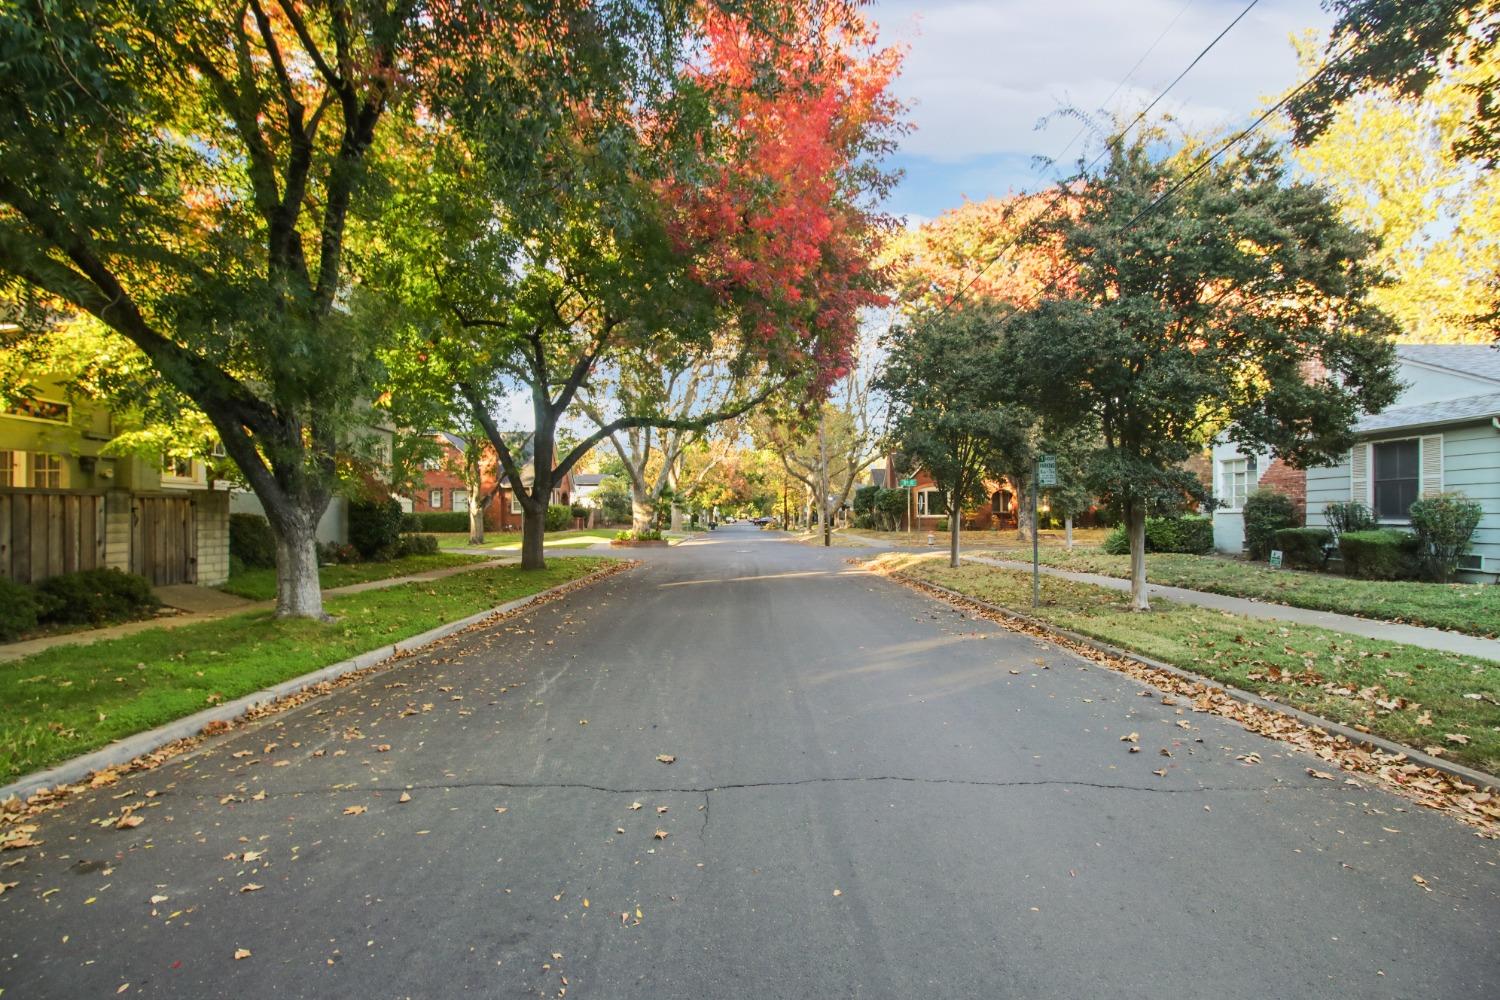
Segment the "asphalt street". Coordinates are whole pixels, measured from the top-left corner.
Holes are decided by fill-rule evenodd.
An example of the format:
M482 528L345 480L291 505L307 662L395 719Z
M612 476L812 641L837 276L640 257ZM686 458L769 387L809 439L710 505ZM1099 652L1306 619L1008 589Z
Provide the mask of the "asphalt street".
M1143 696L1140 683L857 570L848 548L816 549L739 525L645 556L645 565L492 628L455 637L374 676L92 793L41 819L37 847L0 856L0 882L17 883L0 897L0 998L394 998L405 997L730 998L1489 998L1500 996L1500 848L1452 820L1377 789L1309 778L1310 759L1222 720ZM113 822L129 804L145 822L121 831Z

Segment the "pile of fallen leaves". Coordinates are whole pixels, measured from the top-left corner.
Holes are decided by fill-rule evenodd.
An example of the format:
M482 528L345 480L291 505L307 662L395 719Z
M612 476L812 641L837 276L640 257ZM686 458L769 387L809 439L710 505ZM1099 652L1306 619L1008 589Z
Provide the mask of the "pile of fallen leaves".
M14 795L0 803L0 852L40 845L31 836L38 828L28 820L40 814L60 807L74 795L114 784L125 774L152 770L214 738L243 726L283 712L387 670L400 661L416 656L429 656L435 643L425 647L400 652L378 663L308 687L278 699L254 706L235 719L211 722L193 736L173 741L126 763L91 773L86 779L36 791L24 800ZM563 585L513 611L490 616L438 641L445 645L477 632L486 631L516 616L533 613L538 606L555 601L607 577L640 566L639 560L621 561ZM141 823L140 816L126 816L124 829Z
M875 563L863 563L868 569L967 611L1068 650L1084 658L1147 683L1161 691L1190 699L1193 710L1222 716L1257 734L1278 740L1348 772L1376 779L1389 789L1427 808L1447 813L1474 827L1480 836L1500 840L1500 793L1461 780L1454 775L1415 763L1405 753L1389 753L1268 708L1238 700L1216 684L1186 678L1130 658L1109 655L1086 644L1070 640L1054 628L1014 612L958 594ZM1343 783L1361 788L1353 777L1346 776Z

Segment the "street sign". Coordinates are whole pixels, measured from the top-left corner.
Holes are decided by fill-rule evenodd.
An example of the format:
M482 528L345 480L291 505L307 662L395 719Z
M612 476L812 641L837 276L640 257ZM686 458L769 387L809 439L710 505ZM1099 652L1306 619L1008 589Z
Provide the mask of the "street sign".
M1038 470L1038 477L1039 485L1046 487L1058 486L1057 463L1055 454L1043 454L1039 457Z
M899 480L899 486L903 488L910 488L916 485L916 478L907 478Z

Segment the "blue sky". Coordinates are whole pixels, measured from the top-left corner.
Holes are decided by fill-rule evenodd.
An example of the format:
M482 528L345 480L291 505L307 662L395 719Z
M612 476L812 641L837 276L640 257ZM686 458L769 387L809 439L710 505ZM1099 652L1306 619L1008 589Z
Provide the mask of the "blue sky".
M875 0L870 10L886 42L904 42L910 49L896 92L911 105L910 117L915 127L891 162L906 173L886 209L919 221L960 203L963 195L975 199L1046 186L1056 176L1033 164L1035 156L1058 158L1080 130L1076 121L1058 120L1039 130L1037 120L1069 104L1094 113L1106 105L1111 112L1133 115L1190 63L1195 55L1245 7L1247 0ZM1326 29L1331 17L1313 0L1261 0L1156 109L1172 112L1194 129L1225 129L1247 123L1264 100L1298 82L1299 72L1290 37L1310 29ZM1069 148L1056 169L1065 171L1082 149L1082 141ZM1132 76L1130 71L1149 50L1150 54Z

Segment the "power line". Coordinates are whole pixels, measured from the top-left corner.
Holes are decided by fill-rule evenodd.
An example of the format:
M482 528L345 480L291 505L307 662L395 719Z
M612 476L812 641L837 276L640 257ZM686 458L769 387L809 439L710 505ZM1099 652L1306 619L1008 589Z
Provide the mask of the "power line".
M1251 0L1230 23L1222 29L1167 86L1122 129L1109 139L1099 153L1079 173L1086 174L1133 128L1155 108L1260 1ZM1049 213L1061 202L1068 192L1066 185L1060 185L1057 193L1035 218L1009 241L944 303L939 310L939 315L944 313L1014 247L1020 243L1027 228Z
M1226 141L1119 227L1112 235L1122 235L1158 208L1195 178L1227 151L1247 138L1303 91L1310 87L1353 48L1356 43L1352 42L1336 55L1329 57L1315 73L1272 105L1245 128ZM1081 268L1082 263L1076 260L1061 274L1051 279L1045 287L1023 306L1006 316L996 328L997 333L1016 315L1035 305L1063 281Z

